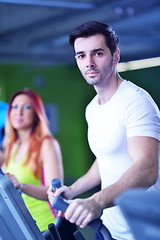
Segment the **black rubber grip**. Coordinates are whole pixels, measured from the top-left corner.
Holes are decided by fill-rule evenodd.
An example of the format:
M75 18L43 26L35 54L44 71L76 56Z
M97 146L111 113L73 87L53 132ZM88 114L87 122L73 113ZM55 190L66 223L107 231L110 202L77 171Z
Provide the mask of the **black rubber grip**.
M65 199L60 196L57 196L54 200L52 204L52 206L54 209L62 211L64 214L67 208L68 208L69 204Z
M60 179L56 178L54 179L52 179L52 184L51 182L52 186L52 190L55 192L57 188L60 188L61 187L61 183Z

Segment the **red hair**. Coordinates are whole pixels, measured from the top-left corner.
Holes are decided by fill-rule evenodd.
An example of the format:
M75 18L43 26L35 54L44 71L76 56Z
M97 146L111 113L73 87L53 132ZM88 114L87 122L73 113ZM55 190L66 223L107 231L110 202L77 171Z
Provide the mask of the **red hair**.
M11 151L13 144L17 141L18 137L17 131L12 127L10 119L10 114L13 100L19 95L24 94L28 96L31 100L32 107L35 114L35 116L29 141L29 147L27 156L26 160L23 164L29 164L33 173L35 177L39 178L41 171L41 164L39 160L39 154L41 146L42 143L45 138L52 138L52 135L49 129L48 124L48 120L45 111L43 103L39 95L32 90L28 89L23 89L25 90L18 91L12 96L9 102L9 104L6 123L5 129L4 146L6 150L6 160L5 158L6 165L8 164L10 157Z

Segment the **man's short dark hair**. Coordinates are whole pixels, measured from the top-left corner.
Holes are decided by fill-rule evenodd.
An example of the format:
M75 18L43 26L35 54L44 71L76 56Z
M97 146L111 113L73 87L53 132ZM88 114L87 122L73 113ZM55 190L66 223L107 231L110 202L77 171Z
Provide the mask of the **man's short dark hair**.
M112 29L112 27L107 24L102 23L95 21L89 21L77 27L69 36L69 40L70 44L74 47L74 43L77 38L85 37L89 37L97 34L101 34L105 37L106 41L106 44L110 50L112 55L116 50L118 47L119 42L118 38L116 34Z

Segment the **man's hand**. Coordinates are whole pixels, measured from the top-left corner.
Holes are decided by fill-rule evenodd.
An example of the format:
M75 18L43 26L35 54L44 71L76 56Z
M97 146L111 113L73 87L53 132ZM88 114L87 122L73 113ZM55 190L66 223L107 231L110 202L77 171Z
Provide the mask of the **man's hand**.
M80 226L82 228L89 224L88 223L97 218L99 218L103 210L97 201L95 197L95 195L85 199L77 199L69 201L70 203L70 204L65 213L65 218L70 221L70 222Z
M49 200L51 204L52 204L55 198L56 197L62 195L63 197L64 198L68 200L68 199L72 199L73 195L72 196L72 192L70 188L71 187L63 186L57 189L55 190L57 191L53 192L52 187L52 186L51 184L47 191L48 197Z

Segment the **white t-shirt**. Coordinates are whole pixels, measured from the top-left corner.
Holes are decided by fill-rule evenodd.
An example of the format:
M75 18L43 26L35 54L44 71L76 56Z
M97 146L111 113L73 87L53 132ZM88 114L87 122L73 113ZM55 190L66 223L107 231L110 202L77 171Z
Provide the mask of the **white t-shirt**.
M97 101L97 94L88 105L86 109L86 118L88 125L88 139L90 147L97 159L101 178L101 185L102 189L106 188L117 181L132 164L132 161L129 156L127 148L127 139L134 136L148 136L160 140L160 115L159 110L152 98L147 92L129 81L124 80L110 100L106 103L100 106ZM110 231L113 238L118 239L129 240L133 239L126 222L119 210L118 206L106 209L103 212L102 218L103 222ZM160 192L160 178L155 187Z

